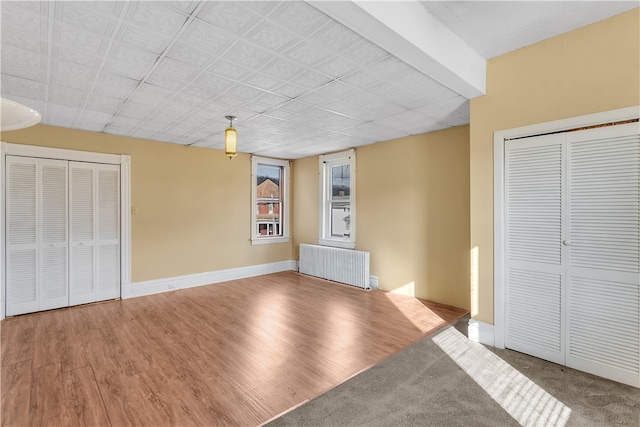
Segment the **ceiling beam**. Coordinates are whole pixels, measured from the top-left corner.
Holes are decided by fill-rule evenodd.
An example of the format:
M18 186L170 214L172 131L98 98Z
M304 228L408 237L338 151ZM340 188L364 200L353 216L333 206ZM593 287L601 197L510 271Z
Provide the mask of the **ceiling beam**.
M402 1L365 1L353 0L337 1L305 0L311 5L387 51L394 56L468 99L486 94L486 60L468 44L422 6L418 0Z

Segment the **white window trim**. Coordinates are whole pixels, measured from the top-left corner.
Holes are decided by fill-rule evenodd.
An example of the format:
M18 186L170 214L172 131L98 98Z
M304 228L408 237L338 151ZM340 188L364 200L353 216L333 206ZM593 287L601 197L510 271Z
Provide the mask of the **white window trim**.
M282 160L256 156L252 156L251 187L251 245L285 243L290 241L290 170L290 162L286 160ZM260 237L256 235L257 224L256 211L257 202L256 187L257 170L258 164L265 164L283 167L283 180L281 192L283 208L280 213L281 217L281 223L284 227L282 236L268 236Z
M354 148L346 151L319 156L319 194L320 198L319 205L319 245L352 249L356 248L356 222L357 218L356 211L356 153ZM336 164L344 164L346 163L350 164L350 204L351 220L350 224L351 232L349 238L338 238L330 236L330 215L329 210L330 206L329 201L330 175L327 174L328 168Z

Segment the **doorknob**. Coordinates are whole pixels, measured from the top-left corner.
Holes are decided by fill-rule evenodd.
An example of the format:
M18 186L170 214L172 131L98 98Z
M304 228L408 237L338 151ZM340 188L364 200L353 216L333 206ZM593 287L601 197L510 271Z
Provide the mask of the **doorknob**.
M571 245L571 241L567 240L563 240L562 243L562 244L566 246L570 246Z

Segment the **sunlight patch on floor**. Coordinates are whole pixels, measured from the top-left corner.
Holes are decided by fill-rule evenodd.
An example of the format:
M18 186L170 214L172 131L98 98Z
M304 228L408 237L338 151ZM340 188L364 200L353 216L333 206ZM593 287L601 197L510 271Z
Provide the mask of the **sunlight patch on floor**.
M499 357L481 345L471 341L453 327L449 327L431 339L506 411L522 426L542 426L551 425L561 427L567 423L571 413L571 409L555 398Z

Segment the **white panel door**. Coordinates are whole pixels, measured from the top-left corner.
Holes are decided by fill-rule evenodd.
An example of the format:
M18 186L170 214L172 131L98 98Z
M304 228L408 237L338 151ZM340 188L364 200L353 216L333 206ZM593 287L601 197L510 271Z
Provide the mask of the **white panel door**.
M7 183L6 199L7 213L7 253L6 272L7 304L6 309L7 315L12 315L67 306L69 302L68 293L68 234L67 161L6 156L7 169L6 173Z
M70 162L70 239L71 243L70 292L70 304L75 305L120 297L120 243L119 214L120 210L119 199L119 166L77 162Z
M506 206L505 218L506 256L506 321L505 345L509 348L562 364L564 359L562 315L564 271L563 267L562 228L563 210L562 206L563 180L563 146L564 136L556 134L508 142L506 146L505 170Z
M568 155L569 204L567 276L567 322L566 365L640 387L640 139L638 123L567 133Z

